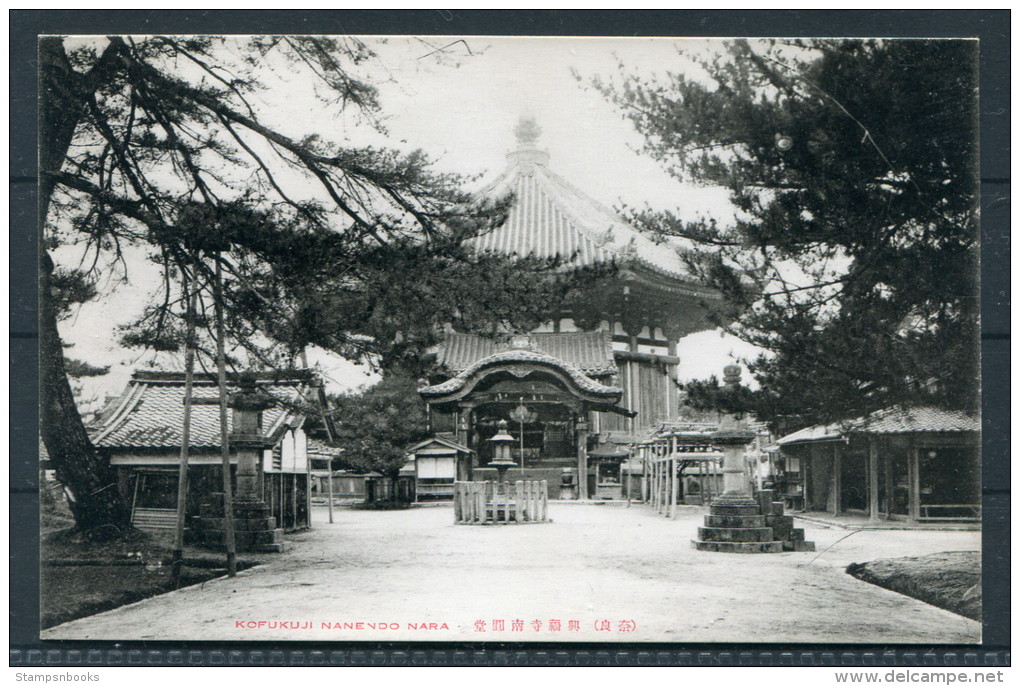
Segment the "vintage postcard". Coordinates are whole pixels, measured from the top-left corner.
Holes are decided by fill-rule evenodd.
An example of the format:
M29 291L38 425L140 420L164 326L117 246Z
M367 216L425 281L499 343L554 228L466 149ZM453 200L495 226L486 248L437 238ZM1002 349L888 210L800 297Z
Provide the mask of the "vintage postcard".
M462 36L81 35L40 38L40 188L44 218L40 275L42 639L68 640L585 642L977 644L981 639L981 504L978 324L977 40L587 38Z

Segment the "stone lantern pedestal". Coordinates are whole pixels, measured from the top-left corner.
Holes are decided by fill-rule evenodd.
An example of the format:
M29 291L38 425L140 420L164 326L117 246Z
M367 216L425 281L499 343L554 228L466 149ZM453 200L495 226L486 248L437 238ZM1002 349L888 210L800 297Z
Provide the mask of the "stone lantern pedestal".
M236 455L236 493L233 504L236 551L241 552L284 552L283 529L278 528L263 495L264 489L262 462L264 450L273 447L262 435L262 412L273 405L275 400L257 389L254 375L246 374L241 377L238 392L231 395L228 404L232 411L232 431L229 439L231 451ZM200 517L194 522L202 541L214 547L224 546L226 541L223 497L222 493L213 495L212 499L200 506Z
M773 490L761 490L754 494L750 477L745 468L744 454L747 446L755 439L756 434L746 423L727 415L720 423L719 429L713 436L713 444L723 452L723 493L711 502L709 513L705 518L705 526L699 527L697 540L691 541L694 548L705 551L744 553L771 553L814 550L814 543L804 541L804 530L793 527L793 517L784 514L784 503L774 501ZM737 385L739 378L739 367L732 365L724 371L727 383Z

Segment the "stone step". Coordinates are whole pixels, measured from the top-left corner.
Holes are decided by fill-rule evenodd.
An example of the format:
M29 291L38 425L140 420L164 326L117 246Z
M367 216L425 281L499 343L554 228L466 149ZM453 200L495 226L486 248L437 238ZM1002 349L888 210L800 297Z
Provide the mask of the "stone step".
M235 517L234 521L235 531L259 531L272 530L277 528L275 517L248 518ZM225 519L221 517L202 517L193 519L195 527L202 529L223 530L225 526Z
M242 549L238 546L238 552L245 553L282 553L289 549L290 544L285 542L280 542L276 543L256 544ZM225 551L225 545L221 543L208 543L203 546L211 550L220 551Z
M716 515L710 514L705 516L705 523L707 527L748 528L767 527L767 518L762 515L748 515L744 516L730 515Z
M782 541L783 551L803 552L812 552L816 550L815 543L811 541L796 540L792 541Z
M773 540L773 529L766 527L744 528L721 528L699 527L698 531L699 539L703 541L730 542L769 542Z
M253 519L268 518L271 514L269 505L262 501L252 502L242 502L234 502L234 508L235 517L240 518Z
M270 544L279 543L283 541L283 529L273 529L265 531L234 531L235 544L239 550L253 545ZM210 529L203 532L203 538L207 543L221 544L225 542L225 531Z
M793 528L790 532L789 540L796 542L801 542L805 541L805 533L804 529L800 528Z
M766 525L773 528L775 539L780 540L790 540L790 533L793 528L793 517L785 515L765 515Z
M737 542L715 541L707 541L691 540L692 546L699 551L721 552L746 554L767 553L778 553L783 551L783 543L779 541L757 542Z
M761 514L759 507L756 505L722 505L710 504L710 514L715 515L738 516L752 516Z

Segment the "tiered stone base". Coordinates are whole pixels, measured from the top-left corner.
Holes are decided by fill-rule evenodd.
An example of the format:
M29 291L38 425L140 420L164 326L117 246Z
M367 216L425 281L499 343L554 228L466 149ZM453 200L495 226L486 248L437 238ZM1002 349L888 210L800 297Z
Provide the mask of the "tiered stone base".
M703 527L699 527L697 540L693 540L692 544L696 549L706 551L740 553L776 553L786 551L814 551L814 543L805 541L803 529L793 528L793 517L784 514L782 502L772 502L772 491L760 491L755 498L739 495L723 495L713 501Z
M270 507L262 501L240 501L234 503L234 533L236 552L283 553L286 547L283 537L283 530L276 527L276 518L270 515ZM192 521L201 545L218 550L224 550L226 537L222 494L213 494L213 498L200 506L200 516Z

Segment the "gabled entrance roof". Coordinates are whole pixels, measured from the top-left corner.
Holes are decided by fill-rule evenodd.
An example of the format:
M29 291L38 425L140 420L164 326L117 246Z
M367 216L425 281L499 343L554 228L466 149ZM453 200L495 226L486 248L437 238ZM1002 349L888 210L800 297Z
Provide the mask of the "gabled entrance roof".
M426 452L439 452L429 446L435 446L440 449L445 448L442 452L448 454L452 452L467 453L474 453L475 451L459 443L439 436L435 436L422 441L406 449L406 452L412 454Z

